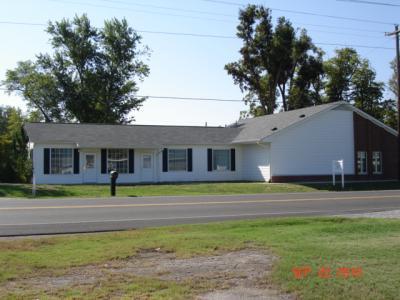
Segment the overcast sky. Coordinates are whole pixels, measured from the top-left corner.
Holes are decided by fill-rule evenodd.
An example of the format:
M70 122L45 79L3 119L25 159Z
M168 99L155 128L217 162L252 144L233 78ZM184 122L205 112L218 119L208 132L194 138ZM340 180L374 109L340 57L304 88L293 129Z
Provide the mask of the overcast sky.
M235 36L239 6L227 3L232 2L246 4L250 2L240 0L226 0L224 4L201 0L120 0L18 0L8 1L2 0L0 12L0 80L3 80L6 70L15 67L18 61L32 59L39 53L51 52L48 35L44 31L44 26L7 24L1 22L13 22L46 23L50 20L59 20L63 18L71 18L76 14L87 13L93 24L100 27L105 19L114 17L127 19L130 26L139 31L177 32L227 36ZM230 99L243 99L241 92L224 70L224 65L239 58L240 40L225 38L208 38L147 33L141 33L144 42L152 51L149 62L151 74L140 86L140 95L194 97ZM397 16L400 11L400 1L388 0L376 0L378 2L395 4L394 6L361 4L332 0L306 0L300 1L273 0L251 2L273 8L273 20L283 15L290 19L296 27L306 28L313 39L326 53L326 58L331 57L336 46L322 45L327 43L334 44L362 45L371 47L394 48L394 40L384 36L384 31L393 31L393 24L399 21ZM205 125L225 125L237 120L241 111L247 109L242 102L202 102L160 99L149 99L135 115L137 124L148 124ZM355 47L362 56L368 58L377 72L379 80L387 82L391 73L389 65L395 54L394 49L369 48ZM9 96L0 90L0 104L17 106L25 109L24 101L16 95ZM297 13L292 10L327 15L370 20L375 22L363 22Z

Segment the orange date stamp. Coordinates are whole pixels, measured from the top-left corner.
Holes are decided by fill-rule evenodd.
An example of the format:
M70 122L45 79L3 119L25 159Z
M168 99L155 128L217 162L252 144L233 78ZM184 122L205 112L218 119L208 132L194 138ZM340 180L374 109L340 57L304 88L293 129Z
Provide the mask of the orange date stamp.
M292 270L293 276L297 279L304 279L310 276L315 275L322 279L339 278L345 279L354 278L359 278L363 276L363 271L361 267L339 267L333 270L329 267L324 266L317 269L315 273L310 266L299 266L297 267L293 267Z

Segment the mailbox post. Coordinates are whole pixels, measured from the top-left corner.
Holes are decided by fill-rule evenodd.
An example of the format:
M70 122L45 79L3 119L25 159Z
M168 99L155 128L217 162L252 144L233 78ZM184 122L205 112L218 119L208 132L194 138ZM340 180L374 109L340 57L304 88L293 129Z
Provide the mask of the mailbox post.
M110 186L111 196L115 196L116 194L116 181L118 177L118 172L114 170L110 172Z

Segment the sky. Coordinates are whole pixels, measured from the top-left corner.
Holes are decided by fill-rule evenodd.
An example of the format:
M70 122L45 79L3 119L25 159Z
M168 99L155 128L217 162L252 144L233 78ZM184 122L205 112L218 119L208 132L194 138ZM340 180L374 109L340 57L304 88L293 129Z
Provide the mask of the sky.
M257 1L233 0L219 1L195 0L45 0L0 0L0 81L4 80L6 70L15 68L18 61L33 60L38 53L52 53L48 35L44 32L45 26L9 24L8 22L42 24L86 13L94 26L101 28L105 19L115 18L126 18L130 26L139 31L143 38L142 43L151 49L151 55L146 60L150 68L150 75L140 85L139 95L229 99L240 100L243 96L238 86L234 85L232 78L224 71L224 65L239 59L240 40L233 38L216 38L148 33L143 31L190 33L225 36L235 36L238 13L241 5L254 4L261 4L272 9L273 19L284 16L291 20L295 27L307 29L314 42L326 52L325 59L332 57L335 49L342 47L329 44L353 45L362 57L369 59L377 74L378 80L387 83L391 75L390 62L395 57L394 38L385 37L384 33L394 31L394 24L399 22L400 0L374 0L378 2L394 5L374 5L334 0L304 0L300 1L286 0ZM189 101L166 99L147 99L139 110L133 113L135 120L134 124L150 124L171 125L222 126L235 122L240 117L240 112L247 109L243 102ZM9 95L0 90L0 105L16 106L26 111L25 101L17 95ZM370 22L333 18L329 16L366 20ZM298 13L300 11L312 14Z

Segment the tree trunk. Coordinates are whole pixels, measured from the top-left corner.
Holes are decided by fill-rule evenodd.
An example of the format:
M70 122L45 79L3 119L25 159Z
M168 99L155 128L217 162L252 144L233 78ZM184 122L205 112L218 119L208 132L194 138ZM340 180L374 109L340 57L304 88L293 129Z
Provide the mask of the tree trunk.
M286 84L281 85L283 86L279 85L278 86L282 97L283 107L284 111L288 111L288 109L286 99L285 86Z

